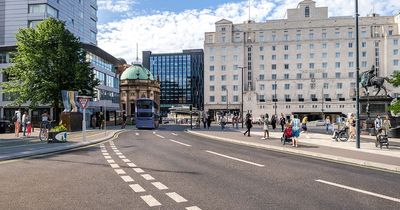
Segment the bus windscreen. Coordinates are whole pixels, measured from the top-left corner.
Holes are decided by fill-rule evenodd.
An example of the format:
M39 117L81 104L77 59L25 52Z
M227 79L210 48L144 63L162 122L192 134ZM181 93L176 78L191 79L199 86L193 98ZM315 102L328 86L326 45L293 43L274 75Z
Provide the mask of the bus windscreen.
M137 108L140 109L152 109L152 104L153 102L149 100L148 101L146 100L142 101L137 101Z

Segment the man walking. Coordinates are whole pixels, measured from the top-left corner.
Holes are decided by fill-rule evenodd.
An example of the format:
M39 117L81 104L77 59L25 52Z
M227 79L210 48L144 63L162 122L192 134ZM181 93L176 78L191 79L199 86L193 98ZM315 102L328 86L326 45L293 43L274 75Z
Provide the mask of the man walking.
M375 126L375 129L377 136L380 132L382 127L382 120L380 116L381 115L377 115L377 118L375 120L375 124L374 122Z
M250 131L252 127L251 115L249 113L246 115L246 119L245 122L247 130L246 131L244 134L245 135L247 134L249 138L250 136Z

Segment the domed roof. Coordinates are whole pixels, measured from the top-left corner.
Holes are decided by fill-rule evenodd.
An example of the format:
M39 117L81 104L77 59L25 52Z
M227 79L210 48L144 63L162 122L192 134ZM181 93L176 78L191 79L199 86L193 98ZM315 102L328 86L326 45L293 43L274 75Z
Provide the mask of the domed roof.
M146 80L151 79L149 80L154 80L154 78L151 72L140 64L133 64L133 65L124 71L121 76L120 80L133 79L131 80L137 79L142 80Z

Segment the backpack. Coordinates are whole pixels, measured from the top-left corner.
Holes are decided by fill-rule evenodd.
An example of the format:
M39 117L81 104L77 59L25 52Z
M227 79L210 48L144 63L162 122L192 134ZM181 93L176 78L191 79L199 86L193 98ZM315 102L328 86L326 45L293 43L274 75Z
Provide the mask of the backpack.
M12 118L12 122L16 122L17 120L17 115L15 113L14 116Z

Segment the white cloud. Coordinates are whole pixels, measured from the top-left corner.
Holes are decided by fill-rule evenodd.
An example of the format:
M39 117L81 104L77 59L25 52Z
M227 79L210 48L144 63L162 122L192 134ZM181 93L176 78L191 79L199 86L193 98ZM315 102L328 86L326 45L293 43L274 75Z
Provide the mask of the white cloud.
M107 10L113 12L125 12L129 11L135 2L136 1L130 0L98 0L98 6L100 10Z
M99 25L98 45L115 56L124 58L129 62L133 61L136 56L136 43L139 43L139 58L142 50L149 50L155 53L170 52L179 52L183 49L199 48L203 48L204 33L210 31L214 31L214 23L223 18L233 21L235 23L241 23L248 19L248 10L247 1L236 3L229 3L217 6L215 8L187 10L179 13L169 12L159 12L144 16L129 17L121 20ZM252 3L251 15L252 19L258 22L270 19L280 19L285 18L286 8L295 8L300 0L253 0ZM329 6L330 16L346 16L353 15L354 11L354 2L349 4L348 0L316 0L318 6ZM385 15L391 15L400 10L400 6L397 0L388 0L375 3L375 12ZM372 11L371 0L360 0L360 14L365 15Z

